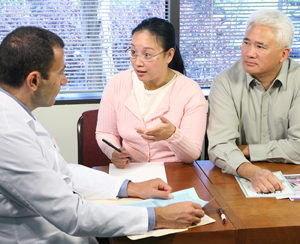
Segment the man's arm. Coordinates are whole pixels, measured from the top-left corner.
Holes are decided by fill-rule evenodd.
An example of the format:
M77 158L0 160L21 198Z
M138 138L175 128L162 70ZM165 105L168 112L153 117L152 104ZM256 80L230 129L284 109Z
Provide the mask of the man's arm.
M236 143L240 136L238 129L240 124L238 113L235 102L231 93L231 89L227 76L217 76L212 84L208 100L209 104L209 108L208 127L207 132L209 141L209 145L208 149L209 159L226 173L237 175L236 169L244 162L249 162L240 149L238 148Z
M255 191L260 192L273 192L278 189L283 190L283 187L281 181L273 174L268 170L262 169L259 167L250 163L246 162L242 164L241 164L237 170L237 173L241 176L248 179L252 182L252 186Z

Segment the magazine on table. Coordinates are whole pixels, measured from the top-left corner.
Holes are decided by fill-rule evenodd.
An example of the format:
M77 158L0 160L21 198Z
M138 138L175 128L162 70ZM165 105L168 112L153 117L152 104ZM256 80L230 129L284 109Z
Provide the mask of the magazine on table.
M281 199L288 198L292 201L300 201L300 174L285 174L284 176L287 180L291 186L295 190L296 194L289 195L280 197L277 197L277 199Z
M281 171L277 171L279 172L273 172L274 175L282 182L283 190L276 190L275 192L263 193L256 192L252 187L251 181L249 181L249 180L239 176L235 176L235 177L239 184L246 197L277 197L282 197L286 198L290 195L295 195L296 193L295 189L290 184L286 178L283 175Z

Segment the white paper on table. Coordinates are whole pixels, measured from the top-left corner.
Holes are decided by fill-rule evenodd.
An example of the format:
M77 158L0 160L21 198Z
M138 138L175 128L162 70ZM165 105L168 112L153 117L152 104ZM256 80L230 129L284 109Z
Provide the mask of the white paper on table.
M198 203L203 207L213 200L214 198L209 201L206 201L199 198L194 188L191 188L187 189L172 193L174 198L170 199L161 199L155 198L144 200L138 202L134 202L123 204L122 205L126 206L149 207L163 207L173 203L188 201L192 201L193 202ZM165 229L153 230L144 234L136 235L128 235L127 237L132 240L136 240L149 237L156 237L174 233L185 231L189 229L190 228L196 227L208 224L215 222L215 220L206 215L202 218L201 217L201 222L198 224L185 229Z
M208 224L215 222L216 221L212 218L206 215L203 216L205 217L201 218L201 222L199 224L191 226L189 228L183 229L161 229L150 231L145 234L137 235L128 235L127 237L132 240L136 240L149 237L157 237L170 234L181 232L188 230L188 229Z
M110 163L109 168L109 174L113 176L119 176L130 180L133 182L140 182L156 178L160 178L165 182L167 183L167 179L166 174L165 167L163 162L138 162L136 163L129 163L129 165L124 169L120 169L116 168L114 164Z

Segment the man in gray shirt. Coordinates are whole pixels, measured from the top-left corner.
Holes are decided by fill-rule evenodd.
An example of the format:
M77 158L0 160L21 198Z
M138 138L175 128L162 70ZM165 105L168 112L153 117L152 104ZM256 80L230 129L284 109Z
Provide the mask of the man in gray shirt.
M262 161L300 164L300 64L288 58L294 35L294 29L291 20L279 11L262 9L253 13L248 20L246 30L241 49L241 58L232 66L216 76L212 85L209 97L209 118L208 123L209 159L226 173L242 176L250 180L254 189L258 192L273 192L277 189L283 189L280 180L269 171L254 165L249 162Z

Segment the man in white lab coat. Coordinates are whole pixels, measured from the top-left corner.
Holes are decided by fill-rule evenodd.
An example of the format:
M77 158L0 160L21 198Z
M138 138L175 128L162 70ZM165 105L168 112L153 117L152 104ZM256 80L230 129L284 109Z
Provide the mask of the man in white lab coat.
M117 236L138 233L143 233L156 228L185 228L200 221L204 214L199 204L188 202L173 204L163 208L142 208L100 204L92 202L86 199L104 199L129 196L144 198L156 197L171 198L171 187L162 181L158 179L140 183L135 183L75 164L67 164L55 147L54 140L43 127L34 117L31 112L38 107L52 106L61 86L66 84L67 80L64 74L64 44L60 37L49 31L35 27L20 27L5 37L0 46L0 243L62 243L66 244L89 243L98 243L93 236L104 237Z

